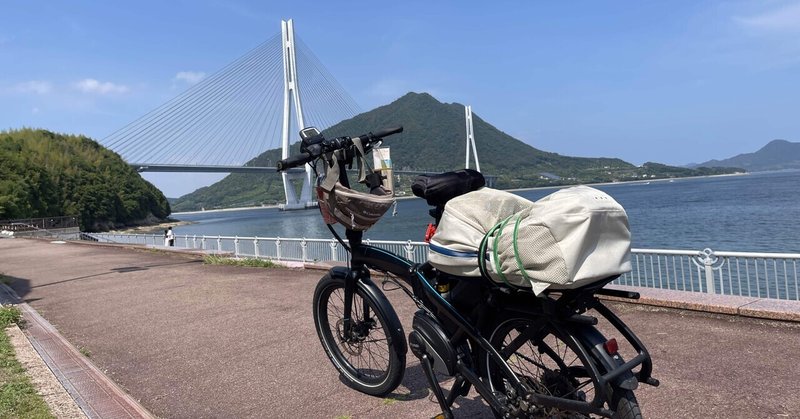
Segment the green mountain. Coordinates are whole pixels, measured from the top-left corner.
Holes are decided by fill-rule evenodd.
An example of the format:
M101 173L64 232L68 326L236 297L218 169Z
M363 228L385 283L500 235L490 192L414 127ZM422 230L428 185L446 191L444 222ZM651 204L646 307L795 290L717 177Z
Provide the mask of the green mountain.
M388 138L385 144L391 147L393 166L399 170L430 170L443 171L463 168L465 159L464 106L456 103L445 104L426 93L409 93L392 103L343 121L324 131L325 136L349 135L353 136L383 128L404 125L404 132ZM482 172L498 177L495 187L503 189L566 184L607 182L651 178L701 175L706 172L649 163L640 168L617 158L586 158L565 156L536 149L510 136L473 114L474 131ZM219 182L179 198L172 207L178 211L264 204L283 202L283 185L279 175L232 174ZM280 150L269 150L247 164L258 166L274 166L280 155ZM407 175L394 184L396 189L409 191L412 177Z
M166 218L170 213L170 207L164 195L155 187L144 179L117 155L87 137L57 134L44 130L23 129L0 132L0 219L38 218L67 215L79 217L81 229L85 231L105 230L112 227L136 224Z
M790 169L800 169L800 142L791 142L784 140L777 139L772 141L756 152L742 154L723 160L712 160L704 163L690 165L690 167L733 166L740 167L749 171L764 171Z

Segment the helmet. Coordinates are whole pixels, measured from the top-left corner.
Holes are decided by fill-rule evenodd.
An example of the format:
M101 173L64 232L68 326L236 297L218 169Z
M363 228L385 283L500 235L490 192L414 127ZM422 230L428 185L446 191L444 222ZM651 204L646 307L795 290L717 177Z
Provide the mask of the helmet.
M340 168L338 162L342 156L342 150L335 152L326 159L328 167L324 180L320 179L317 188L317 195L319 206L326 224L334 224L338 222L351 230L365 231L375 224L395 202L392 192L380 186L372 189L371 193L360 192L346 187L339 182ZM361 140L356 137L353 141L356 151L356 157L360 174L358 182L364 182L366 178L364 150Z

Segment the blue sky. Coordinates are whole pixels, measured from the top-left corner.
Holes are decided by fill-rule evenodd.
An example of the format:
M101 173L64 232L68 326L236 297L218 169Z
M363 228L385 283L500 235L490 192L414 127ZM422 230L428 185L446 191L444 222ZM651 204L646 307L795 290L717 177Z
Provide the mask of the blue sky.
M754 151L773 139L800 140L800 1L645 1L631 2L435 1L369 2L267 1L142 1L131 2L4 0L0 9L0 130L25 126L86 135L99 140L163 103L280 31L280 19L293 18L297 34L364 110L388 103L409 91L428 92L442 101L471 104L475 113L502 130L538 148L567 155L619 157L637 165L649 160L678 165ZM178 196L219 177L215 175L147 174L169 196Z

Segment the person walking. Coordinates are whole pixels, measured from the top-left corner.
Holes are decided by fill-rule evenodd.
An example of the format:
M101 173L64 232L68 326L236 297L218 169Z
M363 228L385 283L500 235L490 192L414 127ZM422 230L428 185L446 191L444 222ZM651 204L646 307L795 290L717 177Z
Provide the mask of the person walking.
M171 227L170 226L166 232L166 246L174 247L175 238L174 234Z

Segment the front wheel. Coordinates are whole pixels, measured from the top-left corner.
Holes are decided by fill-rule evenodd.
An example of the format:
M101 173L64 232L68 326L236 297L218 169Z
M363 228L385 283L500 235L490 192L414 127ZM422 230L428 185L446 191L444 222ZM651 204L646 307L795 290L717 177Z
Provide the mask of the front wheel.
M316 288L313 300L313 312L316 329L324 350L349 387L373 396L383 396L394 390L402 380L405 368L405 338L399 319L389 303L377 288L359 281L353 294L351 317L351 330L347 334L344 325L345 279L329 273L321 279Z

